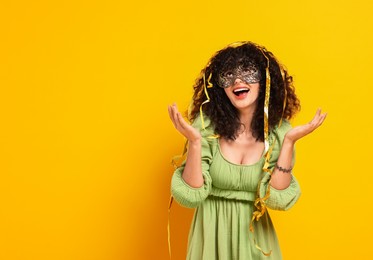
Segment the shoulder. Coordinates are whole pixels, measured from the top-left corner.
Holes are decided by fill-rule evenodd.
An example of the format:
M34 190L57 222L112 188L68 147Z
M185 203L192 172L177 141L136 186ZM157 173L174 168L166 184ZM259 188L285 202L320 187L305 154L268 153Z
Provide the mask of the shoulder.
M283 140L287 132L291 129L292 129L292 125L291 124L288 120L284 119L283 118L281 125L277 125L271 132L275 137L277 139L281 141Z
M203 137L207 137L213 135L214 135L214 128L211 121L209 117L204 114L201 115L203 116L199 115L193 120L192 125L194 128L198 129Z

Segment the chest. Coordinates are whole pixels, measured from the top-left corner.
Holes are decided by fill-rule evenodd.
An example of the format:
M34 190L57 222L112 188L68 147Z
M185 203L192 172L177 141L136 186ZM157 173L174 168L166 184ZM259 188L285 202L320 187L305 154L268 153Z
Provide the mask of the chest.
M244 165L250 165L258 162L261 158L263 154L264 150L264 142L258 142L254 140L242 140L228 141L224 139L218 140L221 153L224 158L228 161L235 164Z
M238 191L246 191L255 192L257 189L259 181L263 177L263 173L262 169L264 164L264 156L260 157L256 162L251 163L247 163L247 160L245 164L239 163L235 163L234 160L237 159L233 157L229 159L223 155L219 144L214 153L210 167L209 171L212 181L212 185L216 188L221 190ZM255 159L250 159L253 161Z

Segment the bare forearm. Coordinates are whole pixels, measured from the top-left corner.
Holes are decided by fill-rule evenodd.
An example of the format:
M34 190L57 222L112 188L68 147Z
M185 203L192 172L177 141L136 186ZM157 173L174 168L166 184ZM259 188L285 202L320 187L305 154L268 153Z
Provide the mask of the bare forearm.
M277 163L277 164L283 168L288 169L292 168L293 167L292 163L292 159L294 148L294 142L289 140L285 136ZM276 189L281 190L286 188L289 186L292 179L291 173L288 173L281 171L275 167L271 178L271 186L275 188Z
M198 141L189 142L188 147L188 153L184 170L182 176L182 177L186 183L192 187L196 188L201 187L204 183L203 174L202 176L201 155L201 140L196 140Z

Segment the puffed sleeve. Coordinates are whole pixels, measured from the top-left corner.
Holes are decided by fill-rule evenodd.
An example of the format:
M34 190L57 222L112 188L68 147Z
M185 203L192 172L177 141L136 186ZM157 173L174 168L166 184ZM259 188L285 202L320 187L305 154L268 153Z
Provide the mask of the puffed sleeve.
M186 183L182 177L183 172L185 165L185 160L180 167L176 169L172 177L171 184L171 194L179 204L185 207L192 208L197 207L200 203L206 199L209 194L211 190L212 181L209 172L209 170L212 158L211 137L213 133L212 127L208 118L204 117L205 129L202 130L201 121L199 117L194 120L192 126L200 130L202 137L201 145L202 167L202 172L204 180L203 186L196 188L192 187Z
M299 198L301 194L300 186L294 175L292 175L292 179L289 186L285 189L279 190L271 186L270 187L270 195L266 202L267 207L276 210L287 210L291 208L295 204ZM277 128L272 131L273 139L276 139L276 141L269 164L269 169L273 170L274 167L278 159L285 134L291 129L291 125L288 121L284 120L281 127ZM266 191L269 184L270 177L269 173L265 173L265 175L261 181L260 190L260 196L264 198ZM293 151L292 166L295 162L295 151Z

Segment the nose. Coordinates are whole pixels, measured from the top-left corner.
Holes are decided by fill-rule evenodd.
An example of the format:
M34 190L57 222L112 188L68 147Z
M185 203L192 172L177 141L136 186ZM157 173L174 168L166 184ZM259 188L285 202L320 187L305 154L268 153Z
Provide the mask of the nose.
M237 84L244 82L241 80L242 79L236 78L234 82L234 85Z

